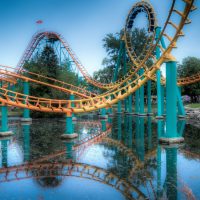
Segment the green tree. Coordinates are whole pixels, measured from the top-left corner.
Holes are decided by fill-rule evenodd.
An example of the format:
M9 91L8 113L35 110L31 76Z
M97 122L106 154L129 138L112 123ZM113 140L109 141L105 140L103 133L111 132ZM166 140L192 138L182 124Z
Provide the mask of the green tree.
M178 70L178 77L181 78L187 77L191 76L200 72L200 60L199 58L191 57L187 57L183 60L182 64L179 64L178 67L177 72ZM200 94L200 82L192 84L184 86L183 86L182 90L182 94L190 96L193 103L197 102L198 97Z
M41 53L34 57L33 57L31 61L26 63L24 67L28 72L32 72L37 74L51 78L65 82L75 85L79 84L78 83L78 78L77 74L72 71L70 65L69 67L70 62L67 61L69 60L65 60L61 66L59 66L58 61L57 55L55 54L54 49L53 47L46 45ZM31 82L30 85L30 95L33 96L44 98L59 99L69 99L69 94L67 94L63 92L50 87L49 87L39 84ZM54 84L54 81L46 79L42 77L38 77L34 75L30 74L27 73L26 75L34 79L51 84ZM34 116L37 117L46 116L44 117L51 116L51 115L47 114L43 114L36 112L34 112ZM56 84L62 86L62 84Z
M120 47L121 36L123 32L118 33L114 34L111 33L106 35L104 39L103 40L103 46L105 49L107 53L107 57L103 59L102 66L103 64L104 68L99 70L99 71L94 72L93 76L95 80L96 80L103 83L110 83L113 79L113 77L117 63ZM149 47L150 41L151 38L149 37L148 33L145 29L141 29L137 28L133 30L131 35L132 39L132 46L137 56L138 56L142 53L144 46ZM124 76L123 67L123 60L122 58L119 68L118 75L118 79ZM127 72L132 66L132 64L129 59L129 57L127 54ZM153 83L152 81L153 88L152 93L156 95L155 85L154 81ZM150 66L152 65L152 61L148 59L147 65ZM143 58L141 55L141 59Z

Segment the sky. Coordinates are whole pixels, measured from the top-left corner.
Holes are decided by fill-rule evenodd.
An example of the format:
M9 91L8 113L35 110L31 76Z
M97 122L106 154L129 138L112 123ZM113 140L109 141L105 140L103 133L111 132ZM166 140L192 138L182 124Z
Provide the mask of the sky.
M34 33L40 30L48 30L55 31L61 34L68 42L90 74L99 69L103 68L102 61L106 54L102 41L106 34L111 33L115 33L119 31L124 27L126 18L130 9L137 0L0 0L0 64L16 66ZM184 57L191 56L200 57L200 10L191 13L192 24L186 26L184 29L186 36L178 41L178 49L173 52L173 54L180 63ZM157 14L158 21L161 28L164 23L169 10L171 1L167 0L158 1L159 0L150 0ZM35 24L37 20L43 20L44 24L40 25ZM196 4L200 9L200 0L196 0Z

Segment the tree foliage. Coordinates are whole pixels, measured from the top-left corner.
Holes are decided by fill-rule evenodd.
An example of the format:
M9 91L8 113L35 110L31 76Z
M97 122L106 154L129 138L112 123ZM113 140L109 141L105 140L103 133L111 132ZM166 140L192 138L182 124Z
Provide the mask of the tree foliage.
M187 77L191 76L200 72L200 59L198 58L192 57L188 57L182 60L184 61L178 67L178 77L181 78ZM188 85L184 86L183 86L182 90L182 94L190 96L193 103L197 102L198 97L200 94L200 82Z
M105 49L107 53L107 57L103 59L102 66L103 64L104 68L99 70L99 71L94 72L94 76L93 74L94 79L100 82L105 83L109 83L113 81L113 78L117 64L117 61L119 56L120 50L120 45L122 32L118 33L112 34L114 33L107 34L103 40L103 46ZM133 30L131 35L132 39L132 46L136 54L136 55L140 55L142 52L145 45L147 49L150 41L150 40L149 36L146 30L137 28ZM118 71L118 79L122 78L124 75L124 62L123 57L120 62L119 68ZM127 69L127 73L132 66L131 60L130 62L129 57L126 52L126 57L127 63L126 62ZM153 88L152 92L155 96L156 91L155 89L156 85L153 81L152 84L152 88ZM147 65L150 66L152 65L152 61L149 60Z
M59 65L57 56L54 51L53 47L46 45L41 53L36 56L30 61L26 63L25 62L24 69L25 69L29 72L31 72L44 76L54 79L66 82L75 85L79 84L78 83L78 78L77 74L74 73L69 66L69 62L66 60L63 64ZM69 94L60 91L50 87L45 86L40 84L30 82L30 95L42 98L59 99L69 99ZM43 77L38 77L32 74L27 73L26 75L30 77L31 78L36 79L40 81L52 84L54 84L53 80L44 79ZM47 116L44 114L34 114L37 116ZM62 86L62 84L59 85ZM38 112L33 112L36 113Z

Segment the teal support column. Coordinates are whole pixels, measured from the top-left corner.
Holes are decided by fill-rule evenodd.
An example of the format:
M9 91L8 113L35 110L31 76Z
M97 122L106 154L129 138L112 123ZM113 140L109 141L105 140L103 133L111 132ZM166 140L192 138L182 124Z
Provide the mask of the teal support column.
M30 124L23 124L22 127L23 125L23 129L24 143L24 161L26 162L30 161Z
M128 100L128 106L129 104L128 108L128 112L131 113L132 113L132 104L133 106L132 99L132 95L129 95Z
M117 113L122 113L122 108L121 101L118 101L117 108Z
M29 82L25 81L23 83L23 92L25 95L29 95ZM24 109L23 116L24 119L30 119L30 110L28 109Z
M107 119L109 117L105 114L108 114L106 112L106 108L102 108L101 111L101 113L100 118L103 119Z
M70 94L70 99L71 101L75 100L74 94ZM73 108L75 107L75 106L73 102L71 104L72 109ZM74 113L72 113L72 117L74 117Z
M67 116L66 119L66 132L64 133L69 134L73 134L74 130L74 127L72 119L72 114L71 116Z
M177 75L176 62L172 61L168 62L167 61L166 70L166 133L164 137L160 139L161 142L170 143L182 142L184 140L182 137L178 137L177 132Z
M139 90L140 89L136 90L135 95L135 114L138 114L139 112Z
M158 69L156 73L157 83L157 116L158 118L162 118L163 117L162 114L163 116L162 109L162 101L161 97L162 93L161 95L162 92L161 89L162 91L161 86L161 71L159 70ZM158 40L161 32L161 27L156 27L156 41ZM160 57L160 49L157 45L156 50L156 58L159 59Z
M173 148L166 148L166 193L167 199L173 200L177 200L178 199L178 195L177 190L178 190L177 175L177 148L175 147Z
M152 102L151 97L151 81L148 81L147 84L147 106L148 108L147 109L148 115L152 115L152 104L151 100Z
M2 105L1 108L2 113L1 122L1 132L7 132L8 130L8 107L6 105Z
M78 134L76 133L74 133L74 127L72 113L67 113L66 118L66 123L65 134L61 135L61 138L64 139L73 139L78 137Z
M139 115L144 115L144 85L140 87L139 92L140 103L139 106L140 104L139 109L140 107L139 111ZM140 75L143 75L144 71L144 69L140 69Z
M167 63L166 80L167 93L166 98L167 109L166 112L167 116L166 123L166 137L169 138L173 138L177 136L177 115L176 111L177 107L177 75L176 62L169 62Z
M178 135L179 137L183 137L184 129L185 129L186 121L185 120L181 120L179 121L178 122Z
M185 117L186 115L185 109L183 103L181 95L181 90L178 86L177 88L177 92L178 106L178 115L181 117Z
M162 84L161 86L161 108L162 116L165 112L165 88Z

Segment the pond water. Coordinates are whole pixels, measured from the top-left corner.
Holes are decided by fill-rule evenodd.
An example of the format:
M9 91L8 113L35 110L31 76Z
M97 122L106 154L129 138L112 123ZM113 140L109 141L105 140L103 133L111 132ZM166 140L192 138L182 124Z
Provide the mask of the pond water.
M10 128L15 134L13 137L1 139L0 144L1 149L0 160L0 200L58 200L62 199L73 200L112 200L135 199L200 199L200 129L193 126L182 120L178 122L178 133L184 136L185 140L184 145L164 146L159 145L158 138L164 134L165 130L165 121L159 121L149 117L139 117L124 115L117 115L107 120L100 120L96 117L91 115L87 117L82 117L74 124L75 130L79 135L78 139L71 141L62 141L59 136L65 132L65 121L60 119L49 119L33 120L32 124L25 124L13 120L10 124Z

